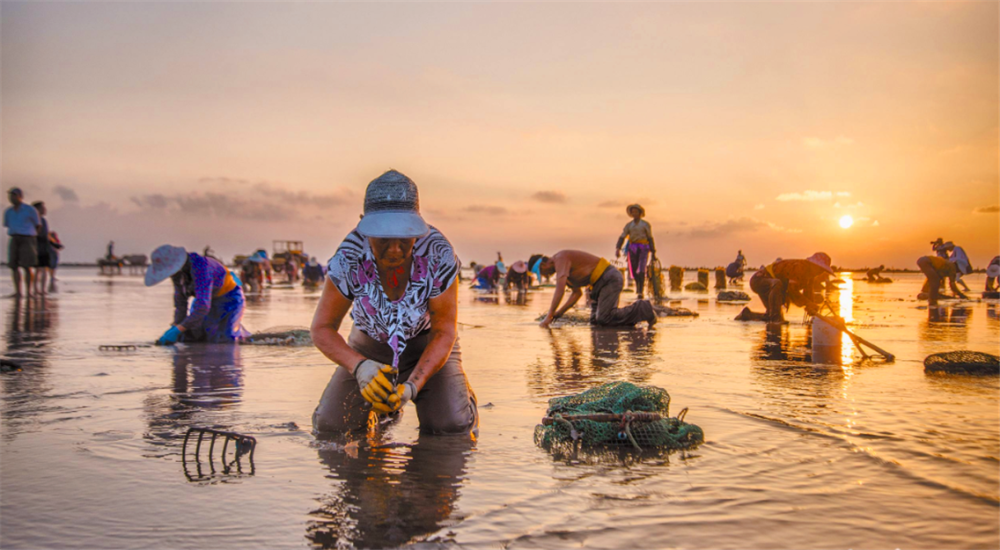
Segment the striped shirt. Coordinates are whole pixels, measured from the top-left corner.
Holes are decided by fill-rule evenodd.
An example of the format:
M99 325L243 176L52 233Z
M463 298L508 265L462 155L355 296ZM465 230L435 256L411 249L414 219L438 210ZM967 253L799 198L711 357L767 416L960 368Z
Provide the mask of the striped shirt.
M409 340L430 327L429 300L438 297L455 282L461 264L449 241L434 227L430 227L429 233L417 239L412 250L413 258L409 282L403 296L395 302L390 300L383 290L369 241L355 229L345 239L329 262L327 275L340 292L354 303L351 314L355 325L373 339L389 345L394 353L393 366L398 366L398 359Z

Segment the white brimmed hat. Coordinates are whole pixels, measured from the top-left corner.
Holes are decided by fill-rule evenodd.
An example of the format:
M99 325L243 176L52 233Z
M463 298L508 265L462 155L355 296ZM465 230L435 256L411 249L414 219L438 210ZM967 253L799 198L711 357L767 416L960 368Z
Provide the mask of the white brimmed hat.
M162 245L153 251L151 255L150 265L145 274L145 286L153 286L173 275L183 268L188 259L188 256L185 248L168 245Z
M516 273L522 274L527 272L528 268L527 264L523 261L515 261L511 266L511 270Z
M367 186L364 204L364 214L357 227L358 232L367 237L384 238L414 238L426 235L429 231L429 227L419 213L419 197L416 184L404 174L394 170L389 170L373 181Z
M987 267L986 272L987 277L1000 277L1000 263L994 263L998 258L994 258L993 262Z

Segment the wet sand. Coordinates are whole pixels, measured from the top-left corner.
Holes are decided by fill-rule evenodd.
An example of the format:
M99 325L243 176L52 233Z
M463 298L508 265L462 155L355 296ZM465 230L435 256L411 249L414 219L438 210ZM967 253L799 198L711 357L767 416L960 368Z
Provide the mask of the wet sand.
M165 330L172 312L168 285L146 290L139 277L102 277L82 268L61 270L61 293L41 301L3 302L3 355L25 364L22 372L0 375L2 425L0 459L0 542L3 547L199 548L262 547L270 548L435 546L455 542L471 547L723 548L994 547L1000 546L1000 430L998 377L925 375L921 361L930 353L963 349L1000 353L1000 305L977 301L928 310L914 299L923 278L915 274L892 274L898 281L884 286L852 281L839 293L839 311L861 335L897 355L894 364L860 363L851 346L844 346L838 364L814 365L800 309L789 313L790 325L770 332L764 324L732 322L742 305L716 304L713 293L677 292L678 305L700 313L698 318L663 318L653 331L564 326L546 332L533 321L548 305L552 289L530 294L523 302L461 289L459 319L465 367L482 409L479 442L419 436L412 407L380 439L407 446L343 448L343 441L319 441L311 434L310 415L334 367L313 348L253 346L140 347L129 352L99 352L99 344L146 344ZM549 399L615 380L657 385L671 392L673 412L689 407L687 420L704 428L707 443L692 451L645 459L577 460L553 457L533 444L532 433ZM252 472L181 462L181 443L188 426L208 426L251 434L259 440ZM319 293L297 289L274 289L249 300L245 324L252 330L308 324ZM965 278L974 291L982 288L982 274Z

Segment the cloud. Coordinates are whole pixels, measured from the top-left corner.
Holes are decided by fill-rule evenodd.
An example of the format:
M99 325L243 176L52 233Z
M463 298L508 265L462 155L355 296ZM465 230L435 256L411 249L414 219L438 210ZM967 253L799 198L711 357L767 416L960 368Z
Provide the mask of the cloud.
M465 208L466 212L498 216L507 214L508 210L504 207L500 206L480 205L471 205Z
M678 236L683 236L695 239L712 239L740 233L749 233L768 228L776 232L795 233L802 233L800 229L789 229L774 223L751 217L741 217L721 222L707 223L687 231L678 233Z
M836 195L838 197L850 197L852 193L848 192L840 191L841 192L837 192Z
M78 202L79 199L75 191L67 187L60 185L58 185L53 188L53 190L59 197L62 201L67 202Z
M617 201L609 200L601 202L597 206L600 208L616 208L624 204Z
M761 210L765 208L765 205L763 204L758 204L754 206L754 210Z
M561 204L567 202L567 198L564 193L557 191L539 191L530 196L539 202Z
M262 221L282 221L292 219L294 212L287 207L257 200L246 200L233 197L229 194L207 192L205 193L191 193L168 196L161 194L150 194L131 197L131 202L144 209L175 212L180 215L229 219L246 219Z
M325 208L347 204L354 199L354 195L349 189L340 189L335 193L320 194L303 191L289 191L284 184L277 184L261 180L254 181L242 178L218 177L203 177L198 179L198 183L202 186L242 186L251 188L247 190L241 190L241 193L252 193L266 198L277 199L286 204L299 205L308 205Z
M792 201L810 201L829 200L833 198L833 193L829 191L820 191L809 190L802 192L784 193L777 196L775 200L783 202Z
M802 143L806 148L813 149L821 149L834 147L847 146L854 144L854 140L844 136L840 136L830 139L824 139L816 137L808 137L802 138Z
M1000 205L995 205L991 206L974 208L973 212L977 214L993 214L1000 213Z

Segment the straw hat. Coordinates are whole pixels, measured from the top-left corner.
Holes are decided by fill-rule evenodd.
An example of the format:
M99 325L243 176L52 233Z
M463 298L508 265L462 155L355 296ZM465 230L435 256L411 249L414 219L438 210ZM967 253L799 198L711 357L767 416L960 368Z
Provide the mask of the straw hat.
M517 261L512 264L510 269L515 272L521 274L526 273L528 269L527 264L523 261Z
M182 269L189 258L186 251L183 247L177 247L169 245L162 245L152 252L150 265L145 274L145 286L153 286L173 275Z
M640 210L640 217L644 217L645 215L645 211L643 207L639 204L637 203L635 204L629 205L626 209L626 213L631 216L631 212L633 208L636 208Z
M371 182L367 186L364 204L364 214L356 229L365 237L386 238L414 238L424 236L429 232L429 228L419 212L419 198L417 186L410 178L395 170L389 170Z
M832 274L834 273L831 267L831 260L830 256L822 252L818 252L806 259L808 261L818 266L828 273Z

